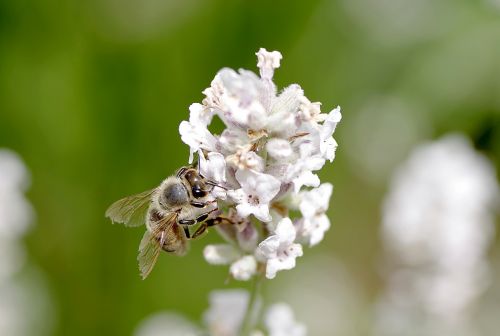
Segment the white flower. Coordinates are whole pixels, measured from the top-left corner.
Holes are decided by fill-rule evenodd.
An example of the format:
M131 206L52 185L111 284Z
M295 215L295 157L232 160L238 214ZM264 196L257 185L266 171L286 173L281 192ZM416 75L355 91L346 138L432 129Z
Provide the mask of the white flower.
M269 134L286 139L294 135L300 125L297 121L297 115L299 108L301 99L303 96L303 91L299 85L293 84L283 90L283 91L279 96L271 98L271 106L266 125L266 128Z
M242 130L238 128L226 128L219 137L218 141L218 145L220 148L220 152L227 155L231 155L241 148L246 147L250 143L250 139L247 132Z
M303 186L318 187L320 183L320 180L318 176L312 172L318 170L322 168L325 162L324 158L318 157L310 157L304 156L299 159L294 165L290 165L286 173L286 180L292 182L294 186L294 192L298 193Z
M203 176L208 179L220 183L222 186L226 181L226 166L224 157L221 153L213 152L208 153L208 161L204 156L202 151L199 151L200 163L200 170Z
M189 108L190 112L190 123L206 127L210 124L214 115L214 111L208 108L207 108L201 104L197 103L192 103Z
M287 305L283 303L277 303L268 308L265 317L265 324L269 332L269 336L305 336L307 333L306 327L301 323L296 322L294 316L292 309Z
M234 223L238 227L237 229L236 236L238 244L242 251L249 253L253 253L253 252L257 246L259 235L255 228L254 224L247 220L240 223Z
M250 148L252 146L246 145L248 146L243 146L237 149L235 153L227 157L227 163L235 168L235 169L244 170L246 169L251 170L258 172L263 172L264 168L264 160Z
M205 97L201 104L191 104L189 121L182 122L179 129L183 141L190 146L190 162L192 162L194 152L198 152L201 174L223 188L214 187L209 193L218 203L221 215L240 222L231 212L236 211L244 223L252 215L252 225L218 225L217 231L235 250L210 247L205 250L205 257L209 263L230 265L230 272L234 278L244 280L264 268L258 263L267 262L267 277L272 278L278 270L292 268L295 264L295 257L302 254L302 246L294 243L295 237L311 246L320 242L331 224L325 213L327 205L304 205L313 209L314 214L301 217L287 218L288 222L293 221L297 227L298 234L291 224L290 237L280 230L273 230L282 222L281 218L297 214L289 211L299 209L288 202L291 198L297 198L303 186L316 188L322 184L317 173L327 162L334 159L337 144L332 136L341 118L340 107L336 108L329 113L321 113L320 102L311 102L298 84L291 84L279 92L273 81L274 71L279 68L282 57L281 53L261 48L256 54L260 76L251 71L241 69L237 71L225 67L218 72L208 88L203 91ZM220 134L212 134L208 129L213 118L218 118L225 125ZM267 230L259 230L264 224Z
M250 255L246 255L231 264L230 269L230 273L236 280L245 281L249 280L256 273L257 267L257 262L254 256Z
M201 174L206 178L212 181L217 183L219 185L212 189L211 193L214 198L224 200L226 199L226 192L225 188L227 179L226 178L226 162L223 155L219 153L215 152L208 152L208 159L206 159L202 151L198 151L200 170Z
M277 272L281 270L288 270L295 267L295 259L303 254L301 245L294 243L296 232L294 226L289 218L283 218L278 224L273 235L272 235L260 243L257 251L258 255L266 261L266 277L270 279L274 278Z
M274 176L256 172L252 170L238 170L236 173L236 178L241 185L241 189L228 192L229 196L233 198L238 204L236 208L240 216L246 217L252 214L261 221L268 222L272 219L269 212L269 204L279 191L281 183Z
M257 66L260 70L261 78L266 79L272 79L274 73L274 69L278 68L280 65L280 61L282 57L281 53L277 51L268 52L265 48L260 48L256 54L258 58Z
M203 319L209 330L210 335L217 336L237 336L245 313L247 304L249 297L247 292L242 290L217 290L211 292L209 298L210 307L204 314Z
M309 246L313 246L319 243L323 238L325 233L330 227L330 222L325 213L328 208L331 195L334 187L328 183L323 183L320 187L301 193L301 199L299 207L303 217L299 222L299 235L307 240Z
M179 131L182 141L190 147L190 152L189 163L193 163L193 154L201 149L212 151L215 151L217 140L209 131L205 122L209 122L211 118L201 116L203 106L199 104L194 104L190 106L190 118L189 122L183 120L179 126Z
M224 265L229 264L240 257L240 253L236 248L231 245L227 244L219 244L215 245L209 245L205 246L203 253L205 258L208 263L215 265Z
M217 75L220 79L225 89L223 94L219 98L221 103L219 115L228 128L234 127L244 129L260 129L266 124L266 111L260 99L266 92L265 86L253 72L244 70L240 70L238 73L231 69L222 69Z
M257 272L257 261L253 255L246 255L244 254L233 246L228 244L219 244L217 245L207 245L204 249L204 256L207 262L214 265L230 265L230 269L229 272L234 279L242 281L247 281Z
M325 115L321 113L321 103L317 102L312 103L306 96L301 96L299 110L298 114L301 120L308 122L313 121L320 122L324 120Z
M320 134L320 140L321 138L320 146L320 150L322 157L331 162L333 161L335 155L335 151L337 147L337 143L332 136L335 130L337 125L341 119L340 107L337 107L328 114L324 122L321 127Z
M266 149L267 147L268 154L272 157L277 160L284 160L290 157L293 153L293 149L289 141L283 139L277 138L273 138L267 142Z

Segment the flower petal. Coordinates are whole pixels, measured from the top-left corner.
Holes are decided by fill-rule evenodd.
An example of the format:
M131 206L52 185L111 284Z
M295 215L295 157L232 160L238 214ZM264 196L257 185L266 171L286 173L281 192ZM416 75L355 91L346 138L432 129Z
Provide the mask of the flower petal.
M276 257L276 254L280 245L280 241L278 236L277 235L273 235L267 238L258 245L258 250L261 256L267 259L274 258Z
M272 219L271 214L270 216L269 206L266 204L258 204L260 205L253 206L253 213L255 217L261 221L266 223L271 221Z
M328 208L330 200L333 190L333 185L329 183L325 183L317 188L304 192L300 193L301 200L299 208L303 216L307 218L310 218L317 214L326 212Z
M266 147L268 154L276 160L278 161L280 160L284 160L288 158L293 154L293 150L291 146L289 141L282 139L276 138L272 138L274 139L271 139L267 142Z
M261 78L269 80L273 79L274 70L280 66L280 61L282 58L281 52L275 51L269 52L264 48L260 48L256 54L258 59L257 67L261 70L260 71Z
M224 265L229 264L235 260L240 256L239 252L231 245L227 244L220 244L216 245L207 245L204 249L203 253L206 261L211 264L216 265Z
M287 305L283 303L273 304L266 312L265 317L265 324L269 332L269 336L304 336L307 334L307 330L305 326L301 323L296 322L294 316L292 309Z
M256 272L257 268L257 262L254 256L246 255L231 264L230 269L230 273L236 280L245 281L249 280Z
M289 217L284 217L278 224L276 228L275 233L279 238L281 244L290 244L294 241L296 236L296 232L295 227L291 221Z

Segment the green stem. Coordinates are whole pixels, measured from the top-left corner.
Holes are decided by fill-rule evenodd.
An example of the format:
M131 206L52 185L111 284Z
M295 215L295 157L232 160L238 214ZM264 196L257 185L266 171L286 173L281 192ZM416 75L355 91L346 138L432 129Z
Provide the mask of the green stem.
M262 287L263 278L262 274L258 273L255 277L254 281L247 306L246 311L240 331L241 331L240 336L249 336L250 334L255 328L257 321L256 321L259 316L259 300L261 285Z

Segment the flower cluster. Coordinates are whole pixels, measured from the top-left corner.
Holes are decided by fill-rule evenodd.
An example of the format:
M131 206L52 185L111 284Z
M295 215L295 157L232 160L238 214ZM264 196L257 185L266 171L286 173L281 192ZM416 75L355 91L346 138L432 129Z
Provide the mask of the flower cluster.
M203 335L207 334L213 336L234 336L241 335L241 329L249 299L249 293L243 290L235 289L231 290L216 290L211 292L209 298L210 305L203 315L203 322L204 328L201 328L194 323L177 314L165 312L156 314L150 317L141 323L135 332L135 336L160 336L164 335L175 336L190 336ZM287 305L283 303L274 303L265 310L262 328L254 328L248 332L252 336L305 336L307 331L305 326L301 323L296 321L292 309Z
M494 209L498 204L500 194L493 165L484 157L475 151L468 140L458 135L451 135L432 143L418 147L407 161L400 168L394 178L384 206L383 217L383 238L388 251L389 267L391 271L387 276L388 287L379 303L380 335L402 335L404 331L417 328L427 335L459 335L468 334L466 330L468 315L488 281L488 264L486 256L494 231Z
M19 272L24 265L26 254L22 241L30 226L33 213L32 207L25 197L24 193L28 186L29 174L21 159L15 153L5 149L0 149L0 298L0 335L26 335L30 333L32 312L28 304L27 289L19 280Z
M203 91L205 97L201 103L191 104L189 121L183 121L179 127L182 140L190 147L190 164L194 159L194 153L198 154L200 170L203 175L218 183L223 188L214 188L213 194L225 216L233 225L220 225L218 230L231 244L211 245L206 247L204 255L208 262L215 264L230 264L230 273L235 279L248 280L257 272L264 271L267 278L274 278L278 271L294 268L296 258L302 255L302 243L311 246L319 243L331 224L325 214L333 188L331 184L321 184L315 172L321 169L327 161L333 161L337 144L332 135L341 117L339 106L327 114L320 111L320 103L311 102L304 94L300 86L295 84L289 86L279 93L273 81L274 70L280 66L281 54L260 49L257 54L260 76L248 70L223 69L216 75L209 88ZM219 134L214 134L208 129L214 117L218 117L226 128ZM302 214L296 218L291 218L292 212ZM315 188L303 191L303 187Z

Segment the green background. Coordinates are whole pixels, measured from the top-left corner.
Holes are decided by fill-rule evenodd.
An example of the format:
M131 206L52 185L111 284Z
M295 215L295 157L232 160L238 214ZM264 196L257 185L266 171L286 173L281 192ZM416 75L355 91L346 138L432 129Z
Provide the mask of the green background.
M280 88L295 82L301 85L311 101L322 101L324 113L340 104L344 117L335 134L339 147L336 160L321 172L322 180L335 184L330 213L333 226L320 246L307 250L295 270L278 275L278 281L294 281L293 272L301 272L301 265L321 255L335 255L362 285L367 301L371 301L382 287L377 268L382 250L379 237L380 209L390 173L415 144L452 132L463 132L499 166L500 149L500 4L489 1L444 0L436 1L355 0L335 1L231 1L91 0L87 1L25 0L0 1L0 146L14 149L24 159L33 177L28 196L37 213L36 224L26 241L31 264L38 266L45 276L55 311L54 335L129 335L141 319L158 310L174 310L198 320L207 305L207 294L213 288L246 287L248 283L226 282L227 268L210 266L201 257L204 244L220 240L214 232L193 244L190 254L183 259L162 255L155 270L145 282L139 279L135 257L142 230L113 225L104 218L104 211L115 199L151 188L187 162L189 151L179 138L178 124L188 118L188 105L202 100L202 91L221 67L256 69L255 53L260 47L281 51L284 57L275 77ZM499 261L500 248L497 242L489 255Z

